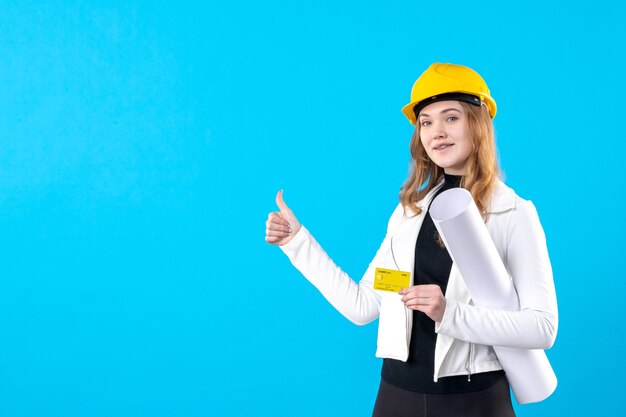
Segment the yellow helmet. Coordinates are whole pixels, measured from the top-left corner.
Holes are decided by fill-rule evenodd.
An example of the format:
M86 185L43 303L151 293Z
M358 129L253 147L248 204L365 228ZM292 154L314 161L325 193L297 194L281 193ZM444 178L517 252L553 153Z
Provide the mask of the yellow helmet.
M466 101L477 105L486 104L492 119L496 116L497 107L495 100L490 96L490 92L483 78L473 70L465 66L445 63L434 63L425 71L421 74L414 84L411 93L411 102L402 108L402 111L411 123L415 125L417 115L422 108L431 103L445 99Z

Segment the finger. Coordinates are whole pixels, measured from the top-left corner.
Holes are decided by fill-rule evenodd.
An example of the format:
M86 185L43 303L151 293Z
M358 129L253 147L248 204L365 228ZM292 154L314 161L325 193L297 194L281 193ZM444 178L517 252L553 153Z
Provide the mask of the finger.
M283 238L289 236L290 234L290 232L286 231L280 231L268 229L266 229L266 236L271 236Z
M266 236L265 239L267 243L273 244L278 242L282 240L282 238L271 236Z
M405 300L420 299L429 299L433 297L429 294L422 291L418 292L411 292L403 296L404 301Z
M428 306L418 305L410 305L406 306L408 309L422 312L428 315L429 311L430 313L430 309Z
M429 293L434 293L441 289L440 288L438 285L434 284L423 284L425 285L420 285L421 289Z
M420 311L424 313L430 317L433 312L435 311L436 307L435 305L429 304L410 304L412 305L408 305L405 307L411 310Z
M273 222L268 219L268 221L266 221L266 229L273 230L288 232L291 232L291 228L289 224L285 225L282 223L277 223Z
M429 297L434 295L440 292L440 287L435 284L420 284L400 291L399 294L407 296L411 298L418 297Z
M272 224L266 224L266 230L269 231L279 232L283 233L290 234L292 230L289 226L285 226Z
M419 286L411 286L413 287L405 288L404 288L398 292L401 295L405 295L414 294L420 291L419 288Z
M403 292L403 299L407 300L410 299L422 297L426 297L429 295L428 294L418 287L413 287Z
M407 295L405 296L400 300L406 304L409 303L413 303L426 304L430 303L433 301L433 297L426 296L422 295L413 296L411 295Z
M279 212L271 212L268 216L268 221L278 224L289 226L289 222L281 216Z
M435 284L429 284L423 286L425 291L429 294L433 295L434 296L438 294L443 294L443 293L440 286Z
M407 307L410 306L426 306L432 304L432 303L429 299L425 298L416 298L404 301L404 303Z
M283 198L283 191L282 189L277 193L276 198L276 203L279 208L280 208L281 212L287 213L291 213L291 211L284 201Z

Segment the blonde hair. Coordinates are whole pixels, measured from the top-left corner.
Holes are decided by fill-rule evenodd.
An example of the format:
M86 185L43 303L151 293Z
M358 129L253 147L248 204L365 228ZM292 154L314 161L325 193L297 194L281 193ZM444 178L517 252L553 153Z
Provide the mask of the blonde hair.
M467 133L472 143L472 151L468 157L460 186L468 190L471 194L480 212L485 220L490 203L492 194L500 174L496 151L493 123L486 105L476 106L463 102L459 102L467 117ZM444 170L435 164L428 156L422 144L420 137L420 125L418 121L409 146L412 159L408 178L402 187L399 197L405 212L408 208L416 214L420 214L423 208L416 204L425 197L427 193L435 187L443 176Z

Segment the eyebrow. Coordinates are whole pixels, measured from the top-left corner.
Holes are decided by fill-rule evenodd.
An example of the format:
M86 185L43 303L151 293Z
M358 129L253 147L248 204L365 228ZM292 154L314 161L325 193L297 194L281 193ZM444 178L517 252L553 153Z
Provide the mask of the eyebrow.
M440 112L441 114L446 113L452 111L462 112L461 111L461 110L454 108L449 108ZM430 117L429 115L424 113L420 113L419 117Z

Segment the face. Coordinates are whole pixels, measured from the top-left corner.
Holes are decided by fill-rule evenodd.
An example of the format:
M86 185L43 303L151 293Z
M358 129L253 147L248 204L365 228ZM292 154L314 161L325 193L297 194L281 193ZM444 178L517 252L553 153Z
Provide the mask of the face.
M459 101L440 101L424 107L420 113L417 121L420 125L420 139L429 157L435 164L444 169L444 173L455 175L465 175L465 165L473 147L467 128L467 116Z

